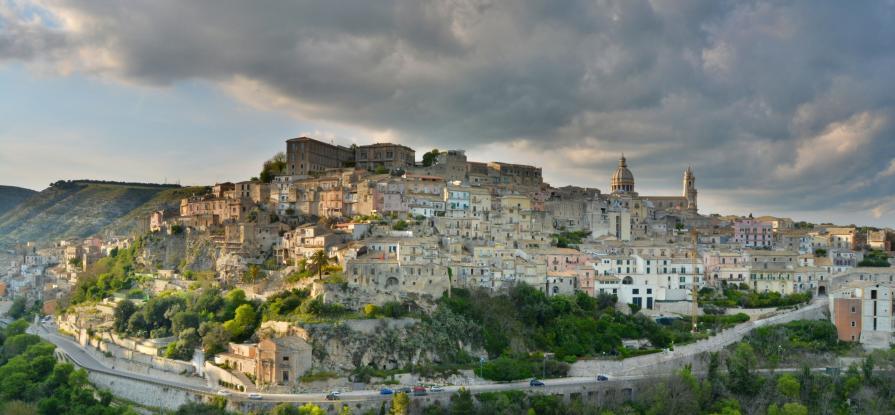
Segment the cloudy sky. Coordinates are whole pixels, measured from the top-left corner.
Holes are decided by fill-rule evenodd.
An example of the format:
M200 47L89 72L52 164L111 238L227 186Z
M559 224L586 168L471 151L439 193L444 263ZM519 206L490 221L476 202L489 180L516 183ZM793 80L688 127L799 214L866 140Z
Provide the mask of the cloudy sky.
M572 184L606 189L619 154L625 152L642 194L679 193L682 170L691 164L696 172L702 212L787 215L800 219L895 226L895 0L847 2L838 0L738 1L578 1L450 0L230 1L0 0L0 183L40 189L59 178L95 178L195 184L255 176L262 161L284 147L283 139L303 135L344 143L400 142L424 151L431 148L466 148L472 159L541 164L551 185Z

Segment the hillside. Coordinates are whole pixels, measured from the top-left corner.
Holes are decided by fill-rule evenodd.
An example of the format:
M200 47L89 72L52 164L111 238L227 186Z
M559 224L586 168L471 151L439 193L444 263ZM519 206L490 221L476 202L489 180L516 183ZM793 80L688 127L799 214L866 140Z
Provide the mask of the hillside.
M0 215L4 214L30 197L38 193L36 191L29 189L11 186L6 186L0 185Z
M68 237L86 237L99 233L128 234L133 231L143 231L149 212L162 208L178 206L180 198L202 190L202 188L184 188L146 184L120 183L78 182L60 182L36 194L10 211L0 215L0 244L13 242L17 240L45 242Z

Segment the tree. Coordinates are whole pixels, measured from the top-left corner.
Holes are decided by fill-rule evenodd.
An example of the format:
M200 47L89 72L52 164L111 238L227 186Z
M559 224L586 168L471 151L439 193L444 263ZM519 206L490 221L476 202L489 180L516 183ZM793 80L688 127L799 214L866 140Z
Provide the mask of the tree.
M129 334L140 337L148 337L148 330L145 318L143 313L139 312L134 312L128 320L127 331Z
M465 388L460 388L456 394L451 397L451 404L450 413L453 415L460 415L475 414L475 404L469 390Z
M748 343L740 342L737 346L732 356L728 358L727 362L728 370L730 377L730 389L735 392L748 395L754 394L758 386L758 380L754 374L754 370L757 364L757 359L755 355L754 350Z
M0 413L3 413L5 415L34 415L38 414L38 409L34 404L27 403L20 401L10 401L0 407L1 408Z
M289 403L284 402L277 405L270 411L269 415L299 415L299 411L298 407L293 405Z
M316 405L312 403L307 403L299 407L299 415L326 415L326 411Z
M410 400L407 394L402 392L398 392L400 393L395 394L392 400L391 407L389 411L389 415L407 415L409 412Z
M406 230L410 227L409 226L407 222L403 220L399 220L393 224L392 229L398 231L402 231Z
M199 332L202 338L202 343L203 349L206 355L211 355L225 351L231 338L229 331L224 328L220 323L212 322L204 322L200 327Z
M322 279L322 273L324 269L330 262L330 258L325 250L321 249L316 252L312 255L311 260L315 267L318 275L318 279Z
M347 405L343 405L340 410L338 414L339 415L353 415L353 410L352 412L351 407Z
M807 407L798 403L787 403L780 407L774 404L770 405L767 412L768 415L807 415L808 411Z
M285 173L286 167L286 156L284 152L279 152L270 159L264 162L262 170L259 176L260 182L269 183L273 180L274 176Z
M236 310L234 319L224 323L224 327L234 339L241 339L252 333L257 320L257 314L255 308L249 304L244 304L239 306Z
M7 315L13 319L18 319L24 316L26 312L27 306L27 300L23 297L20 296L15 298L11 306L7 312Z
M780 376L777 380L777 389L778 393L791 399L798 399L800 395L800 391L801 387L800 383L797 378L790 374L785 374Z
M253 264L249 266L243 275L243 282L246 283L253 284L257 282L257 281L266 277L265 273L261 269L259 266Z
M198 313L191 311L181 311L174 314L171 319L172 331L175 335L180 335L181 332L187 329L198 329L201 322L201 318Z
M114 323L113 327L116 332L121 333L128 331L128 326L130 318L132 317L137 310L137 308L133 302L129 300L123 300L117 304L114 313Z
M423 154L422 159L422 163L424 167L429 167L435 164L437 157L440 153L438 149L432 149L432 150Z

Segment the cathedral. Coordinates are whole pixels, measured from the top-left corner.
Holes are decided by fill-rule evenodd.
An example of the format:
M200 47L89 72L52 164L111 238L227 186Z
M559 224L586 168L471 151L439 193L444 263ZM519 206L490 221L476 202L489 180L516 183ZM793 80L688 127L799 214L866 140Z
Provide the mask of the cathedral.
M681 196L641 196L635 190L635 182L633 174L628 168L626 157L622 154L617 168L612 176L610 185L611 195L619 199L646 201L644 204L659 212L664 212L668 214L683 214L688 216L697 214L697 191L695 185L695 177L690 166L684 171Z

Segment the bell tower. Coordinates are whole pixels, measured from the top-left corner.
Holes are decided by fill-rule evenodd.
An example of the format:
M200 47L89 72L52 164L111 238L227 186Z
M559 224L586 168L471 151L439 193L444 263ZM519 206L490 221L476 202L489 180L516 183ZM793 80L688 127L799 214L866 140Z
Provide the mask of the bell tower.
M687 200L687 208L688 212L695 214L697 213L697 190L695 186L695 176L692 171L692 168L688 166L687 170L684 172L683 181L683 195Z

